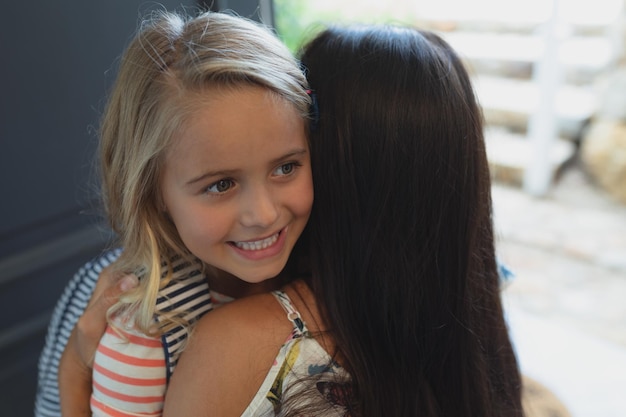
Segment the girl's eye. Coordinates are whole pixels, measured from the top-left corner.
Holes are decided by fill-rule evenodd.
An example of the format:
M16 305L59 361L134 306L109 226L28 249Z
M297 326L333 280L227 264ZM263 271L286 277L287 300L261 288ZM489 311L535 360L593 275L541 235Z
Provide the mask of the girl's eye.
M275 174L281 176L286 176L292 174L293 172L296 168L297 163L293 162L289 162L291 163L287 163L280 166L276 169Z
M222 179L210 185L206 190L209 193L223 193L229 190L233 185L233 181L229 179Z

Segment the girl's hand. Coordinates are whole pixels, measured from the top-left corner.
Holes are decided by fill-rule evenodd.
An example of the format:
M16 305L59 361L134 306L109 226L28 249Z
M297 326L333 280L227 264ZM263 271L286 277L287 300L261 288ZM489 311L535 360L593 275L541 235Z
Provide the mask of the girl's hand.
M107 323L106 314L109 308L113 306L118 300L120 295L138 285L138 280L136 276L131 274L113 273L108 267L104 269L100 275L89 303L83 314L79 319L72 333L74 340L69 340L68 345L73 342L74 345L73 350L78 355L78 359L84 367L91 370L96 350L100 340L106 329ZM68 349L66 346L66 353Z

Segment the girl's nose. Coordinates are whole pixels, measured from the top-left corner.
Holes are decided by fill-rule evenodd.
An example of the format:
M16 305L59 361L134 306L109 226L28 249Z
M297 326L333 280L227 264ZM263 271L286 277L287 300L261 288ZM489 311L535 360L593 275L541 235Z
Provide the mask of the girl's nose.
M250 189L242 200L241 215L241 224L247 227L268 227L273 225L277 220L279 216L279 209L276 201L270 190L268 190L264 187L255 187L254 189Z

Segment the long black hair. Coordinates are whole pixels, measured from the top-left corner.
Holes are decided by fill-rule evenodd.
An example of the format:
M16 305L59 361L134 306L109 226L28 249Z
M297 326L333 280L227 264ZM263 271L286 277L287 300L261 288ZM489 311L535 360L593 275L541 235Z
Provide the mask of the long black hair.
M318 102L319 118L310 137L315 197L310 223L312 276L310 282L324 319L353 380L353 413L362 416L521 416L520 375L502 311L494 250L489 170L485 150L482 116L467 73L455 52L437 35L406 27L356 27L327 29L310 41L301 52L301 61Z

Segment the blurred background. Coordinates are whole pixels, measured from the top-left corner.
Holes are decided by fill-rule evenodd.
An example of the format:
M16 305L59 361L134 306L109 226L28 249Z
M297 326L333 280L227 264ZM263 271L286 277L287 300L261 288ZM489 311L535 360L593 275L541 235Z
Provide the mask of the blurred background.
M111 237L98 212L92 162L97 142L97 126L107 92L115 76L118 56L132 35L141 16L154 9L195 11L198 7L230 10L274 26L280 36L293 51L324 25L343 22L379 22L409 24L438 32L460 53L472 75L486 121L486 137L493 178L494 215L499 257L516 275L504 284L504 303L523 373L551 389L573 417L622 417L626 415L626 234L626 0L341 0L308 0L170 1L48 2L36 0L25 3L7 2L0 14L0 191L3 198L0 220L0 317L6 318L0 325L0 400L9 416L32 416L38 358L52 309L68 280L81 265L100 252Z

